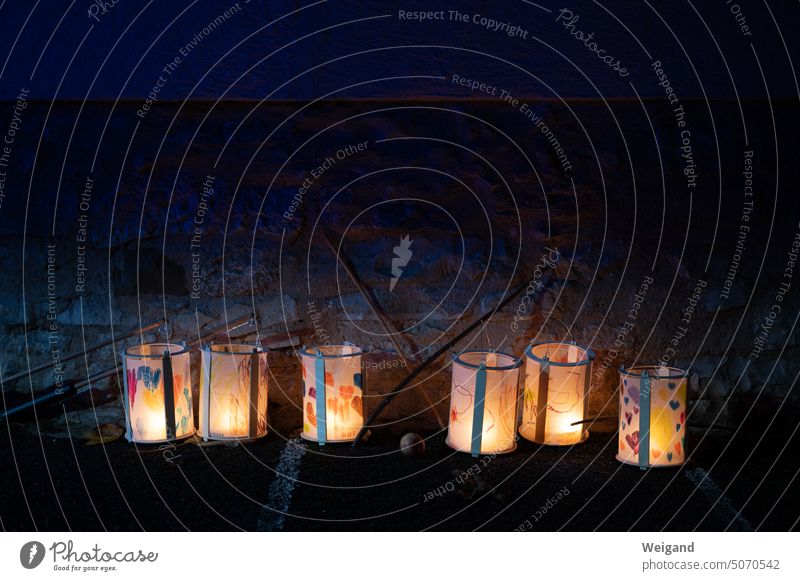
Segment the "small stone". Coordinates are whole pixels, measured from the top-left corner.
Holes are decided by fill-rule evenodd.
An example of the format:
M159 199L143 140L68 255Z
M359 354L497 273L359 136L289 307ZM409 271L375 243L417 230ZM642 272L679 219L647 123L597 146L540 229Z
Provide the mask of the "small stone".
M714 377L704 384L702 393L704 398L718 399L727 397L730 392L730 384L722 378L718 377Z
M425 454L425 442L422 437L415 433L407 433L401 438L400 445L401 452L405 455L411 457L419 457Z

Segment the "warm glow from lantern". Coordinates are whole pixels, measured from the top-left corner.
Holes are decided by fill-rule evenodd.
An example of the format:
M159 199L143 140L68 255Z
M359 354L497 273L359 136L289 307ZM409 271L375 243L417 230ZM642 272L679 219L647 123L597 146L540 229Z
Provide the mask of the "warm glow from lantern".
M143 416L143 423L145 427L142 437L145 438L157 440L166 439L166 422L163 414L154 413L150 413Z
M641 468L673 466L682 465L685 461L686 408L687 402L687 372L676 368L649 366L639 366L628 370L620 369L620 409L618 450L617 459L624 463L636 465Z
M194 433L189 352L184 345L163 343L140 344L129 348L123 354L125 392L124 397L128 440L139 443L158 443L186 437ZM167 409L165 387L172 387L172 409ZM170 366L172 372L167 375ZM168 426L168 421L175 424Z
M517 383L519 362L510 355L486 351L469 351L463 353L453 361L449 426L446 443L453 449L475 455L511 452L515 447Z
M268 374L267 355L260 346L244 344L217 344L202 349L200 404L200 434L205 439L248 439L261 437L267 434Z
M520 435L529 440L546 445L570 445L580 443L589 436L585 424L572 425L586 420L588 413L588 394L591 377L591 363L594 357L593 352L571 343L545 343L530 346L526 352L525 384L523 396L523 410Z
M572 425L576 422L581 422L584 417L580 414L569 412L552 419L548 423L545 443L555 445L569 445L582 441L585 427L581 425Z
M346 442L354 440L363 425L364 418L362 360L363 351L359 348L351 345L337 345L304 349L300 352L302 376L303 438L323 444L327 442ZM326 431L320 430L323 425Z

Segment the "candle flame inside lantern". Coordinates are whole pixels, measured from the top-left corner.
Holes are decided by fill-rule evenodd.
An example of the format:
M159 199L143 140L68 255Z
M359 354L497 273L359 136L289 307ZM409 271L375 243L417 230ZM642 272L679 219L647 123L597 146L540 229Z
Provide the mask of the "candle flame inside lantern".
M267 434L268 374L267 354L259 347L247 344L220 343L202 349L200 417L200 434L207 439L232 439L261 437Z
M637 465L643 468L651 467L677 466L685 462L686 407L687 397L687 379L685 371L677 368L640 366L620 371L620 409L618 451L617 459L624 463ZM649 402L649 427L641 420L644 405ZM646 438L648 454L646 458L640 456Z
M239 398L233 394L228 394L228 397L220 401L219 398L215 398L215 403L219 408L217 412L213 414L213 420L210 427L211 434L219 436L240 437L248 436L247 422L240 405Z
M545 343L531 346L526 353L526 363L522 421L520 427L520 435L529 440L546 445L572 445L584 441L588 435L585 424L579 423L586 419L589 385L593 355L591 351L570 343Z
M480 435L479 454L489 454L510 452L515 448L516 408L518 373L518 363L512 356L500 353L477 351L467 351L453 361L449 425L446 443L453 449L464 452L474 453L473 446L474 423L481 413L476 411L476 395L481 363L485 364L485 393L482 412L483 419L479 431Z
M125 351L125 373L126 409L128 425L128 440L141 443L157 443L190 436L194 431L194 426L189 353L183 345L163 343L134 345ZM166 403L164 390L167 385L163 360L165 350L169 352L172 371L171 380L173 391L175 426L174 433L168 429L166 417Z
M319 442L345 442L354 440L363 425L364 415L362 365L362 349L351 345L335 345L301 350L303 421L302 438ZM319 405L322 401L317 392L319 388L324 389L324 404L325 434L320 432L322 415ZM322 375L317 376L318 369L322 369Z

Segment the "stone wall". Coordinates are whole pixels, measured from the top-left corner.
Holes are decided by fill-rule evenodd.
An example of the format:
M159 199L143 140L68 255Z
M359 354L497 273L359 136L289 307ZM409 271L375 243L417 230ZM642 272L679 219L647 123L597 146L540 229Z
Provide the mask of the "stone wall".
M409 360L424 358L520 283L535 279L525 301L515 300L460 347L498 345L520 356L527 341L570 337L596 351L591 406L593 414L615 415L617 366L661 360L691 368L697 423L734 425L746 418L767 421L778 404L798 406L791 388L798 370L797 281L786 275L797 230L798 150L776 149L772 118L779 142L790 143L798 112L787 103L744 102L743 113L751 130L745 146L738 104L729 101L683 103L691 129L689 149L664 101L535 101L522 108L497 101L419 101L298 103L219 102L159 103L142 119L138 102L30 102L24 112L0 206L2 367L4 376L64 353L165 316L175 339L188 338L227 319L255 312L261 335L304 328L303 343L351 341L369 350L368 388L373 396L385 392L405 374L393 345L324 240L327 233L404 335L399 339ZM385 419L434 419L421 392L428 391L441 417L447 417L450 370L438 363L388 409ZM299 365L290 351L271 353L273 420L299 426ZM63 376L77 379L116 362L109 350L66 364ZM412 256L391 289L393 249L408 235ZM16 390L40 389L54 380L44 374L15 383ZM745 193L747 158L752 160L753 197ZM11 118L13 105L6 103L0 119Z

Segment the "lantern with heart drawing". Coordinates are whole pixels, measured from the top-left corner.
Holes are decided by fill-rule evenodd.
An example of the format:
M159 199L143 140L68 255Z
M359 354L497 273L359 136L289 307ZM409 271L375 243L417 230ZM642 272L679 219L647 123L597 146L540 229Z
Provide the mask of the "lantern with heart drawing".
M651 366L639 366L628 369L620 368L620 402L618 451L617 459L623 463L635 465L641 468L677 466L683 464L686 458L685 438L687 409L687 372L678 368Z

